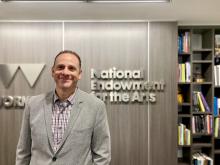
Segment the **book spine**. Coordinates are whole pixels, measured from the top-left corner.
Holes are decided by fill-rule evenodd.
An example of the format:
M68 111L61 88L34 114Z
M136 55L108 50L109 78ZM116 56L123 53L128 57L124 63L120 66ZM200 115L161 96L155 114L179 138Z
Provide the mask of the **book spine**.
M206 112L211 112L206 100L201 92L198 94L201 96L202 102L205 108Z
M214 117L218 116L218 98L216 97L214 97L214 108L213 111L214 109L213 115L214 113Z
M186 68L185 64L181 64L181 71L182 79L181 77L182 82L186 82Z
M197 92L197 96L200 109L201 112L205 112L205 110L201 97L200 92Z
M186 82L190 82L191 77L191 73L190 62L187 62L185 63L186 67Z

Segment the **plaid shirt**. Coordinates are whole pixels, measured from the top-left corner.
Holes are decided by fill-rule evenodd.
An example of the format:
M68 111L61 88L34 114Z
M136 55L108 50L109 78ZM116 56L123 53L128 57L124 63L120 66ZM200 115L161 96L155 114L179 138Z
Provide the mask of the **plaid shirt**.
M67 127L71 112L72 107L74 102L74 94L71 95L68 99L64 101L60 101L56 93L54 93L54 97L53 101L54 101L52 112L52 129L54 146L53 147L54 151L56 152L61 142L64 135L64 133Z

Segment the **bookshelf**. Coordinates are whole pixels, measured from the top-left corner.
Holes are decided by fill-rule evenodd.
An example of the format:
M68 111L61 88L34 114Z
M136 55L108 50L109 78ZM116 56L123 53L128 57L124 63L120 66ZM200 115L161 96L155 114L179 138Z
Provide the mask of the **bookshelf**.
M190 44L190 40L191 30L188 28L179 28L178 33L178 72L179 77L178 82L178 134L181 136L178 136L178 161L179 165L185 165L190 164L191 160L191 140L192 142L191 133L191 123L192 117L191 119L192 114L191 109L191 86L192 88L191 79L191 70L189 66L191 66L191 57ZM189 143L185 142L184 137L188 139L189 139ZM187 74L185 71L182 75L181 72L183 70L187 70ZM184 133L186 129L190 133L188 134ZM188 76L184 75L188 74ZM188 67L186 66L189 65Z
M214 27L214 35L213 39L214 43L214 55L213 62L214 60L213 72L214 78L213 82L214 90L214 102L213 106L214 124L214 159L215 165L220 164L220 130L219 125L216 124L216 120L220 120L219 110L220 106L220 27L216 27L215 29ZM215 102L217 99L218 104L217 106ZM216 137L216 133L217 131L218 135Z
M214 133L215 121L218 116L214 116L214 106L213 104L215 96L220 98L220 80L218 85L215 84L214 72L215 58L215 35L219 33L219 45L220 43L220 28L209 26L179 26L178 31L178 98L178 161L178 165L193 165L202 158L206 161L213 162L214 165L220 164L220 136L215 138Z

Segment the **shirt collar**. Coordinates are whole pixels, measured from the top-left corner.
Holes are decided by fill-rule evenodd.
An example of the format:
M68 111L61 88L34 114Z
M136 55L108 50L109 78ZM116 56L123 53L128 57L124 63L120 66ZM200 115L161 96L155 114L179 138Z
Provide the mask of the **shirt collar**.
M74 93L67 98L68 99L64 101L68 101L72 106L74 104L75 96L75 94L78 89L79 88L76 88ZM55 102L60 101L58 96L57 95L55 90L54 89L53 96L53 103L57 103Z

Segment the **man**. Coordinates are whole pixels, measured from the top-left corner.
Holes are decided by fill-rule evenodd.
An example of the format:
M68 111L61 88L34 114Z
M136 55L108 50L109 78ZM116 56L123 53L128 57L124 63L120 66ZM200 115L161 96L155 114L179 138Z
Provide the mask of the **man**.
M16 155L16 165L109 165L111 157L110 150L110 135L105 106L103 102L92 95L84 92L77 88L77 83L81 78L81 58L74 52L66 50L61 52L55 57L54 64L52 68L52 76L56 84L55 91L32 97L27 101L23 116L23 120Z

